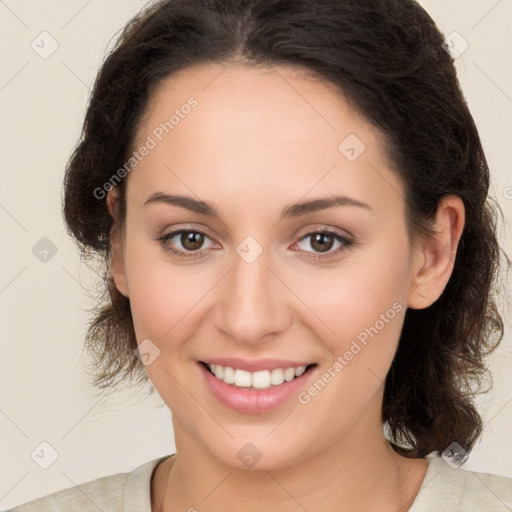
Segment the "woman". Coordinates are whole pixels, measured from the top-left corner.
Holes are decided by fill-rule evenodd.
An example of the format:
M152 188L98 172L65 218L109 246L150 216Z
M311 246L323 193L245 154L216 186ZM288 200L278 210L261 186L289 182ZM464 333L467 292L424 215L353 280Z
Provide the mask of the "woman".
M85 119L83 136L67 167L63 216L84 253L104 257L109 304L98 312L88 331L87 345L95 360L95 385L110 390L126 375L152 384L172 412L177 453L150 461L129 473L107 476L29 503L14 510L267 511L504 511L512 508L512 479L460 469L481 433L483 424L472 400L485 372L484 356L492 352L503 337L503 323L493 296L501 253L496 234L496 208L488 197L489 171L478 133L459 87L452 60L432 19L413 0L208 0L170 0L149 7L128 24L98 75Z

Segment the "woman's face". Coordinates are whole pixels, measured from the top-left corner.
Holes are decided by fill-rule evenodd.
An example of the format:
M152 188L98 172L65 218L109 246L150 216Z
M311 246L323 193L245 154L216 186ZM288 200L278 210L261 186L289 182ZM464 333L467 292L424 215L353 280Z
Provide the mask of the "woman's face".
M380 133L355 114L335 90L289 68L261 69L202 65L163 81L154 95L139 130L127 186L127 211L122 264L117 267L116 285L129 298L139 347L153 385L172 411L178 451L183 445L235 467L250 467L256 460L260 470L283 467L335 445L348 449L382 432L381 411L384 380L395 353L412 286L413 261L406 229L403 186L386 162ZM218 363L217 373L233 385L212 375L203 363ZM344 196L335 206L319 201ZM180 204L165 199L165 195L182 196ZM296 205L313 202L308 208Z

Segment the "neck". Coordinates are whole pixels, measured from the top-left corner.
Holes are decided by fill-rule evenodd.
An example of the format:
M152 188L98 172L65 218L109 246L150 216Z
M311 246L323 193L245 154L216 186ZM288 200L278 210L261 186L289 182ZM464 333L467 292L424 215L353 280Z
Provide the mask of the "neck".
M244 511L253 512L272 510L292 511L309 510L362 512L369 510L404 512L410 508L424 478L428 463L427 459L409 459L396 454L385 439L381 425L377 425L380 436L366 429L354 429L350 439L344 438L307 458L302 457L287 467L270 471L253 469L238 469L224 464L191 439L179 423L175 422L177 453L158 467L152 483L152 510L156 512L170 512L174 510L199 510L207 512L233 508L233 503L242 503Z

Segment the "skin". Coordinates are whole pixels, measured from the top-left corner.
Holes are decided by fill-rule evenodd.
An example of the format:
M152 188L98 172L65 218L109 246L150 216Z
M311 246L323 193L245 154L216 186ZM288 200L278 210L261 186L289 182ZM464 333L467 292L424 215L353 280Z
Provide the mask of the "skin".
M385 378L394 356L407 307L425 309L440 296L453 270L454 256L464 224L464 207L459 197L449 195L440 204L435 224L438 235L411 244L406 229L403 185L386 161L382 134L350 108L340 92L292 67L252 68L236 63L226 67L206 63L164 80L155 91L139 129L134 147L139 148L156 127L193 95L199 103L131 172L128 178L126 226L120 233L112 231L112 269L117 288L130 300L138 343L149 338L161 353L146 369L151 382L172 412L177 455L158 465L151 484L152 510L168 512L176 510L313 511L408 511L423 481L428 460L406 458L395 453L385 439L380 418ZM276 410L257 415L245 414L226 408L211 395L199 373L196 361L220 356L306 360L318 363L318 375L326 371L366 327L373 325L396 302L403 307L318 395L304 406L295 397ZM354 198L372 207L340 206L280 221L281 209L295 202L339 194ZM166 251L158 236L182 228L207 232L197 258L181 258ZM171 204L157 203L144 207L145 200L156 191L185 195L213 203L221 216L215 219ZM326 251L337 256L326 260L307 258L324 255L307 235L328 228L355 240L348 248L334 239ZM367 147L355 161L349 161L337 148L349 134L355 134ZM264 251L249 264L235 250L248 235L254 238ZM236 454L249 441L263 454L255 466L247 468ZM106 197L111 215L115 217L116 188ZM178 236L166 242L177 250L186 251Z

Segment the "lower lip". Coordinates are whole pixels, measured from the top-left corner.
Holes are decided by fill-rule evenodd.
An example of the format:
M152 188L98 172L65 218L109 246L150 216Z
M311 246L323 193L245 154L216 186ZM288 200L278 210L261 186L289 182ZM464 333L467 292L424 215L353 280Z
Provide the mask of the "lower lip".
M300 389L304 386L305 382L314 371L316 367L311 367L299 377L293 379L282 384L265 389L260 390L238 387L228 384L214 376L202 363L198 363L207 385L212 394L216 397L218 401L227 407L243 413L252 414L263 413L277 408L299 393Z

